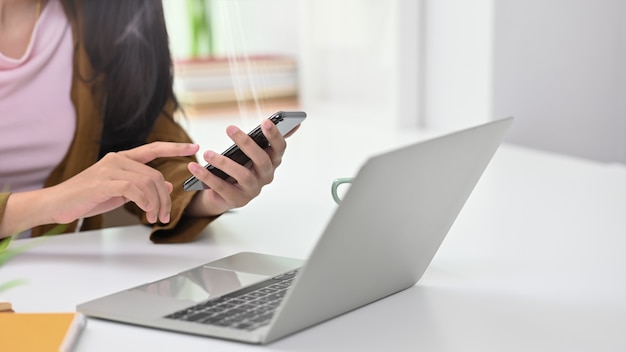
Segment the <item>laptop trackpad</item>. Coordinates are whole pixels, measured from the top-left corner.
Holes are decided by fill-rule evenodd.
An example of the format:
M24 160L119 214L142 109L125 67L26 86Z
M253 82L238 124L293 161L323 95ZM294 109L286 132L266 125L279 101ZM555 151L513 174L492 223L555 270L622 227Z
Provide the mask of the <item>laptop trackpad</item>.
M283 273L300 267L304 264L304 260L253 252L239 252L239 253L205 264L205 267L217 268L268 276L276 276Z
M199 302L220 296L297 268L305 261L297 259L251 252L241 252L180 273L167 278L131 289L151 294L187 301Z
M158 281L140 286L133 289L146 293L188 301L199 302L212 298L220 296L263 280L268 276L208 267L202 267L198 267Z

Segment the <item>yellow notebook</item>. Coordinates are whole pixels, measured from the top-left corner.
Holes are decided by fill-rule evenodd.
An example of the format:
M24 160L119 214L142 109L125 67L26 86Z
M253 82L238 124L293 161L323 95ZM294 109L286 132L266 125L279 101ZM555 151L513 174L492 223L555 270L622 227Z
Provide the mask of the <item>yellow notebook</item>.
M53 351L71 351L86 324L86 317L80 313L72 312L70 313L0 313L0 351L7 352L38 351L44 352Z

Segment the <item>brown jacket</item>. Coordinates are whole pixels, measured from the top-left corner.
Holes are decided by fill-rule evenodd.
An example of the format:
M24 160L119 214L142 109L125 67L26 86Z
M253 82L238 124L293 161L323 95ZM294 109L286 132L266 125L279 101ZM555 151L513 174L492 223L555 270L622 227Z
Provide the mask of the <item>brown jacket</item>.
M80 6L80 0L68 0L63 2L68 18L72 26L74 42L74 72L72 80L71 97L76 113L76 131L70 147L62 162L53 170L45 183L45 187L58 184L72 177L95 163L98 157L102 127L101 105L102 97L94 93L93 82L85 81L84 77L93 77L93 69L84 48L81 37L82 19L77 15L76 6ZM214 218L192 218L183 216L184 210L195 193L183 191L182 184L186 178L190 176L186 166L195 157L177 157L154 160L150 165L160 171L166 180L172 182L174 189L171 195L172 202L171 221L167 224L158 224L153 226L150 238L155 243L191 242ZM149 137L147 142L158 141L191 142L191 140L182 127L171 118L174 106L170 103L158 119ZM102 216L95 216L84 220L81 230L89 230L102 228ZM0 195L0 222L3 217L9 194L3 191ZM44 234L56 225L52 224L33 228L33 236ZM147 224L144 213L130 202L125 208L141 216L143 223ZM70 232L75 231L76 221L65 231Z

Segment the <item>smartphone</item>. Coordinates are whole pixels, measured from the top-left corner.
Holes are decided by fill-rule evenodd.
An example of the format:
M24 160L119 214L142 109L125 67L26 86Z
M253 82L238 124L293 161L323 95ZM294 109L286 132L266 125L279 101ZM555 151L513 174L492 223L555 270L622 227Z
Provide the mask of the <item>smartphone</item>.
M299 111L280 111L271 115L268 119L274 123L283 136L287 134L300 124L307 116L305 112ZM250 160L236 144L233 144L221 154L227 157L242 165L248 166ZM267 148L270 144L263 134L259 125L247 134L262 148ZM192 176L183 183L184 190L189 191L208 189L209 187L203 183L194 176ZM206 164L205 168L215 175L223 179L232 182L236 182L229 175L211 164Z

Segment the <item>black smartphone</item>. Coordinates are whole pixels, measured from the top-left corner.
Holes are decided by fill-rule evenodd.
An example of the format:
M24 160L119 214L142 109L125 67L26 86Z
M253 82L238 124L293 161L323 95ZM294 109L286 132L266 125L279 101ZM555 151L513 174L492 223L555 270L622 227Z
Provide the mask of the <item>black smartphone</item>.
M268 119L274 123L283 136L287 134L300 124L307 116L305 112L297 111L280 111L271 115ZM246 165L251 161L235 143L221 154L235 161L241 165ZM267 148L270 144L263 134L259 125L247 134L262 148ZM208 187L194 176L192 176L183 183L184 190L189 191L208 189ZM234 181L229 175L211 164L206 164L205 168L215 175L225 180Z

